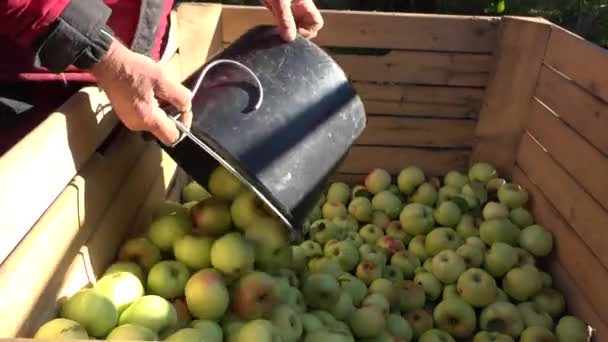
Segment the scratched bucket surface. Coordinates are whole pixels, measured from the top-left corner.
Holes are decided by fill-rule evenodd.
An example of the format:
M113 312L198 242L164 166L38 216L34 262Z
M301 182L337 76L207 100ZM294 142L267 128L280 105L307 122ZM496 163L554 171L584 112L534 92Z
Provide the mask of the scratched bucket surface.
M199 141L186 137L173 147L164 147L186 173L201 184L206 185L212 170L220 163L234 173L270 207L291 230L292 238L298 238L305 218L314 206L330 175L335 171L365 127L366 121L363 104L344 72L330 56L313 43L301 37L290 43L285 43L272 26L259 26L250 30L205 64L184 83L193 90L201 72L210 63L220 60L235 61L249 68L250 73L230 63L218 64L207 71L192 97L193 121L190 131ZM201 148L200 141L207 145L206 149Z

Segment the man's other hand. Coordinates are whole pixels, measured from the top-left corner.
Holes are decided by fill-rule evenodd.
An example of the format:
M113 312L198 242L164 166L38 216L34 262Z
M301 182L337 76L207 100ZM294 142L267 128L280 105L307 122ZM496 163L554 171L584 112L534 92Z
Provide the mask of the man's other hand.
M264 5L271 11L277 21L281 36L285 40L289 42L295 39L297 33L308 39L315 38L324 25L324 22L320 12L312 0L263 0Z

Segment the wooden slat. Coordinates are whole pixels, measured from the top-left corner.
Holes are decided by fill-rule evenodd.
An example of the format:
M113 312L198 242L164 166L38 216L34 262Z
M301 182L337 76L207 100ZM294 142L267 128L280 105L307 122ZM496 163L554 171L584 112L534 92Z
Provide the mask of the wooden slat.
M426 85L436 85L482 87L487 83L493 58L489 55L408 51L390 51L389 53L381 56L342 54L331 53L332 57L352 80L357 81L389 82L408 83Z
M554 239L554 251L550 257L560 264L572 277L572 281L590 304L591 310L608 322L608 295L604 289L608 281L608 269L603 266L587 245L576 232L549 202L541 189L534 184L521 168L515 166L512 179L526 189L530 195L530 203L531 211L536 222L542 225L552 232Z
M547 198L572 226L591 249L604 266L608 266L608 251L606 247L608 243L608 236L605 232L605 227L608 227L608 211L604 210L587 192L577 184L576 180L566 173L536 141L526 133L522 139L517 158L517 162L530 179L543 191Z
M466 118L473 119L477 117L478 111L466 105L450 104L420 103L408 103L389 101L365 100L363 102L366 113L371 114L386 114L419 117L450 118Z
M512 167L515 163L515 154L528 110L550 31L550 24L537 20L525 20L518 18L504 17L501 24L501 34L496 53L497 61L493 77L486 90L486 97L480 113L476 134L478 141L473 152L472 161L485 161L493 163L498 169L501 174L508 177Z
M325 25L315 40L318 45L333 46L387 48L396 48L439 51L458 51L484 53L492 53L496 39L497 18L460 16L369 12L322 10ZM261 24L276 24L269 11L262 7L238 6L224 6L222 16L224 35L224 42L232 42L249 29L254 26Z
M530 133L577 182L608 211L608 185L605 178L608 174L608 157L602 154L581 136L569 127L545 106L536 99L532 103L532 109L527 128Z
M421 146L444 147L470 147L473 143L473 135L475 128L476 122L472 120L419 119L396 117L374 116L368 116L366 128L356 143L360 145L370 144L375 145L403 146L406 145Z
M386 84L354 81L353 85L360 96L364 99L369 100L392 101L409 103L448 104L468 105L475 109L479 109L483 100L484 90L479 88L457 87L433 86L424 86L393 84Z
M608 102L608 79L605 72L608 70L608 50L591 43L576 35L562 28L555 26L552 30L545 58L545 63L558 70L595 95Z
M354 145L351 149L348 154L346 159L338 169L338 173L366 173L374 168L379 167L384 168L392 173L397 173L407 166L413 165L417 165L430 174L437 175L443 174L450 170L454 169L465 170L467 166L470 154L470 150L437 150L408 147L364 146Z
M604 153L608 155L608 135L605 128L608 127L608 104L590 94L560 73L549 67L543 66L540 73L536 92L536 96L545 104L549 107L566 122L575 129L583 136Z
M340 173L334 173L330 178L329 182L346 182L346 183L351 185L352 186L358 184L363 184L364 179L366 175L367 174L360 174L352 173L354 174Z

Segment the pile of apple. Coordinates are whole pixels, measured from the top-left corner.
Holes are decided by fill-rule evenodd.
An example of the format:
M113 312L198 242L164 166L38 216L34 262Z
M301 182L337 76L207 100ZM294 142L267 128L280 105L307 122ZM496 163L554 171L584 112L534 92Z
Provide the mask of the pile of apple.
M333 182L321 196L304 226L306 240L289 243L286 229L258 197L220 166L212 174L206 189L193 181L182 189L182 203L166 201L156 210L152 222L143 234L126 240L118 252L117 259L94 285L82 289L61 303L59 316L40 327L34 338L68 339L147 340L218 342L339 341L409 341L432 342L466 341L577 342L590 340L590 328L580 319L567 313L564 296L552 286L552 276L541 269L542 259L551 254L554 242L551 232L535 222L527 208L529 193L519 185L502 179L491 164L478 162L465 173L451 170L441 178L429 177L418 167L409 166L393 177L384 168L373 169L361 185Z

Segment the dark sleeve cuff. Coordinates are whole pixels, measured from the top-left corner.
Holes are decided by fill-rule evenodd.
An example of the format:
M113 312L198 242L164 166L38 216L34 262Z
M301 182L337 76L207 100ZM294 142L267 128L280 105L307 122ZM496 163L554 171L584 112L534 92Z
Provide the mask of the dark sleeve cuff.
M55 73L63 72L68 66L73 65L82 69L86 69L97 63L104 56L112 42L114 34L112 30L107 27L106 23L111 14L111 9L100 0L72 0L53 25L49 31L36 46L35 66L44 67Z

